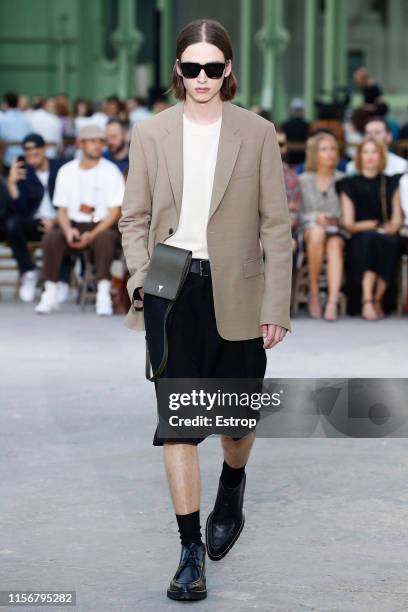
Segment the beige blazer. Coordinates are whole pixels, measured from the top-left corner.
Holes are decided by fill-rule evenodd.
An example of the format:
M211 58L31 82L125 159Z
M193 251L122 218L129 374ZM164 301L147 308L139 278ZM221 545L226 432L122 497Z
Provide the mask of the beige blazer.
M292 270L292 247L290 222L280 153L273 124L261 117L228 101L224 102L219 144L207 230L207 243L212 276L215 315L218 332L224 339L241 340L260 337L260 324L277 324L291 331L289 314ZM119 223L123 248L130 275L127 286L132 305L124 323L133 330L145 330L143 310L134 309L142 303L134 300L134 289L143 286L153 248L157 242L163 242L176 231L180 217L183 181L183 120L184 101L179 103L135 125L131 137L129 170Z

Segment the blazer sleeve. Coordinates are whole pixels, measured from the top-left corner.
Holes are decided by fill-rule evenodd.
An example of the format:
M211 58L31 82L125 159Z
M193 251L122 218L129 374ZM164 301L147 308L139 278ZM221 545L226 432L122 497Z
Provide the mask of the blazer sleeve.
M152 200L149 183L148 168L138 127L135 125L132 132L129 154L129 168L122 205L121 216L118 223L118 228L122 235L122 245L128 269L131 275L127 284L130 299L133 301L135 289L143 286L149 263L148 242L149 229L150 225Z
M260 187L259 204L260 226L260 238L264 254L265 268L265 289L261 307L260 324L273 324L281 326L291 332L290 313L290 303L292 279L292 243L290 219L282 163L274 125L269 124L263 146L260 171Z

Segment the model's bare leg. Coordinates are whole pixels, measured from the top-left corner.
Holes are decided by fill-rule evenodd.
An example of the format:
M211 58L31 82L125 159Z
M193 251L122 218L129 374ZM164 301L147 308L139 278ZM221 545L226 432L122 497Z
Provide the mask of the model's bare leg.
M201 485L197 446L192 444L172 443L164 443L164 458L167 477L174 509L176 514L181 515L189 514L198 510L200 506L200 493Z
M254 431L241 439L236 441L229 437L223 436L221 438L225 462L232 468L241 468L247 463L251 449L255 441L256 435Z
M327 264L328 298L324 316L326 320L335 320L337 317L337 304L342 280L343 270L343 256L344 242L342 238L338 236L331 236L326 243Z
M318 283L324 255L325 235L324 227L316 226L307 229L304 234L306 246L308 268L309 274L309 284L310 290L309 311L310 315L316 318L321 317L321 306L319 298L319 292Z
M197 446L190 444L166 442L164 446L164 454L165 466L172 500L179 529L182 548L179 565L167 591L167 596L172 599L181 600L202 599L206 597L205 564L206 549L202 539L200 520L200 476Z

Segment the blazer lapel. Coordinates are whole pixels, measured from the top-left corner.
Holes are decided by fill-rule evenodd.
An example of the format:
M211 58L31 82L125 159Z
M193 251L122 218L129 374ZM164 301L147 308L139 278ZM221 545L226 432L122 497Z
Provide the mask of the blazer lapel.
M216 165L208 221L218 207L227 187L236 162L242 139L239 133L239 128L234 124L233 117L233 109L232 104L228 101L223 102L223 113L219 141Z
M226 100L223 104L223 111L219 142L212 194L209 213L209 220L218 207L229 182L238 154L242 140L239 134L239 129L233 121L233 111L232 104ZM183 186L183 120L184 102L179 102L173 107L174 111L170 116L166 129L168 133L163 140L163 147L170 181L179 220L181 210Z
M163 140L163 148L166 160L167 168L176 207L179 219L182 200L183 176L183 110L184 104L179 101L172 109L166 128L167 134Z

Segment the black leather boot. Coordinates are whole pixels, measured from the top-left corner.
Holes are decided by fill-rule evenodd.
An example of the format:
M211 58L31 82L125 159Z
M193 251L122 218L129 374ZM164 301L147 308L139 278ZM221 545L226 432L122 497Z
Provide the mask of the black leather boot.
M245 518L243 511L243 505L246 477L245 472L241 482L237 487L230 489L225 487L220 479L216 501L213 510L207 518L206 527L206 540L207 552L210 559L215 560L220 560L228 553L238 538L244 526Z
M204 544L192 543L187 546L182 545L180 560L178 568L167 590L167 596L172 599L177 600L196 600L203 599L207 596L205 572L205 558L206 552Z

